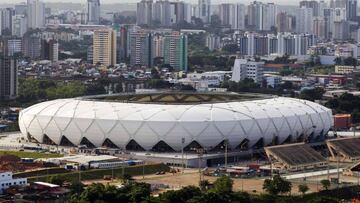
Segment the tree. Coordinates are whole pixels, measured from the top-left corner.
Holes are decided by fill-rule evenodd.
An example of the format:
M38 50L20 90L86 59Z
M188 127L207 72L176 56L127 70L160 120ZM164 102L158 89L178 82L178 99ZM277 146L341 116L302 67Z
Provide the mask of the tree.
M343 61L341 57L336 57L334 60L335 65L342 65L343 63Z
M302 192L303 197L304 195L309 189L309 187L305 184L301 184L299 185L298 186L298 190L301 194Z
M230 53L236 53L238 50L238 45L234 43L235 44L226 44L222 49L222 50L227 52Z
M198 196L196 196L188 201L187 203L214 203L225 202L229 202L229 199L224 197L223 195L215 192L210 191Z
M199 29L203 28L204 26L204 24L201 18L198 18L193 16L192 18L191 16L191 20L192 24L195 24L193 25Z
M211 183L207 180L203 180L199 182L199 185L200 189L204 191L207 190L210 184Z
M132 176L129 174L124 174L121 178L122 182L124 183L128 183L132 180Z
M70 192L73 196L73 194L80 195L84 190L85 185L80 182L76 181L74 181L70 186Z
M291 182L284 180L280 175L276 175L272 178L274 179L267 179L264 181L263 188L265 190L270 194L275 196L279 194L280 193L289 193L291 190L292 186Z
M301 92L299 97L302 99L308 100L310 101L321 100L325 91L323 88L315 87L317 88L306 89Z
M150 197L151 192L151 188L150 184L144 183L138 183L136 182L132 184L131 191L129 194L129 199L133 202L141 202L147 198Z
M358 62L356 61L358 60L352 57L348 57L346 58L345 58L343 62L345 64L343 65L352 66L357 66Z
M181 189L182 190L174 191L169 191L161 194L160 197L161 202L166 203L174 203L172 202L181 203L185 203L189 201L191 199L195 197L201 196L201 191L198 187L192 186L188 186Z
M328 190L331 184L331 182L329 180L325 179L323 180L320 181L320 182L324 190Z
M214 192L218 193L219 194L228 194L232 192L233 182L233 181L230 177L226 176L222 176L215 181L213 185L214 189L213 187Z
M65 180L64 178L58 175L53 175L55 176L52 176L49 178L49 182L56 185L62 186L64 184Z
M233 199L236 200L237 203L246 203L251 202L250 199L250 195L246 192L237 192L233 194Z
M211 27L216 28L221 27L222 22L221 21L220 17L219 16L214 14L214 15L211 16L210 25Z
M340 201L338 200L330 197L326 197L323 196L319 197L313 199L308 202L310 203L337 203Z
M160 79L160 76L158 70L156 68L152 68L151 71L151 75L152 79Z

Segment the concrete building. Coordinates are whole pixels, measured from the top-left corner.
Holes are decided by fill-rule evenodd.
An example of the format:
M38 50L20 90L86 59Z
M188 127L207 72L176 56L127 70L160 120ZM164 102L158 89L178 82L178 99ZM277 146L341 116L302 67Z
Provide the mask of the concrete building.
M138 31L134 31L130 32L129 36L130 58L130 64L131 66L138 65L150 67L154 66L153 65L153 53L152 49L153 41L153 37L152 33L149 32L144 30L140 30Z
M17 4L13 7L15 7L14 11L15 9L15 14L13 15L26 15L27 13L27 4L25 3L19 3L21 4Z
M41 54L40 49L41 51L41 39L40 37L29 34L25 34L23 38L23 52L24 56L26 56L34 60L40 58Z
M315 35L320 39L325 39L326 37L325 30L326 32L325 28L326 30L325 23L325 19L322 17L315 17L313 21L313 31L314 35Z
M172 18L171 5L169 1L167 0L159 0L161 1L157 1L153 4L153 8L152 17L153 21L159 23L159 25L166 27L172 25Z
M187 72L188 68L188 57L187 36L178 32L172 32L174 33L169 33L164 35L164 46L163 51L164 64L168 64L178 71L182 71Z
M248 8L248 25L251 29L259 31L262 30L271 30L271 28L275 26L276 20L277 9L275 4L271 3L265 4L261 2L255 1L249 5Z
M12 8L3 8L5 9L1 9L0 12L1 16L0 17L1 25L0 34L5 35L3 34L11 35L12 31L12 20L14 13L14 9Z
M286 12L281 12L277 14L276 19L276 25L278 32L287 32L291 31L291 16L290 18Z
M316 38L314 35L304 34L278 33L278 35L269 34L265 35L265 34L249 32L246 32L242 34L236 34L234 37L238 45L240 55L245 56L265 56L274 54L279 55L300 56L307 54L307 49L312 46L316 44Z
M114 30L110 29L105 29L101 30L97 30L94 32L93 41L93 64L102 63L100 64L108 66L111 65L115 65L116 63L117 46L116 39L116 33Z
M40 0L27 0L27 11L28 25L28 29L32 29L43 28L45 25L45 4Z
M205 23L210 23L211 13L211 0L198 0L198 8L199 18Z
M345 8L346 6L346 1L348 0L330 0L330 8Z
M221 48L221 37L214 34L209 34L206 39L206 47L208 47L210 51L216 50Z
M100 24L100 0L87 0L87 23L92 25L96 25Z
M137 3L137 25L152 25L153 15L153 1L151 0L141 0L141 2Z
M346 19L350 21L351 20L356 20L358 7L357 6L357 0L347 0L346 3L346 7L345 5L346 11Z
M309 1L307 0L303 0L305 1L300 1L300 6L298 7L303 8L301 7L306 8L311 8L313 12L313 16L316 17L320 16L320 13L319 2L314 0Z
M0 175L0 194L3 194L4 190L7 189L12 186L22 186L27 185L27 179L25 178L18 178L14 179L13 176L12 172L1 172Z
M57 41L52 39L48 40L42 40L41 45L41 58L44 60L49 60L53 62L57 62L58 61L59 51L59 45Z
M9 40L11 45L12 44L13 44L10 40L12 40L11 38L7 39L8 38L3 38L2 40L1 38L0 49L1 53L0 54L0 100L7 100L16 98L17 94L17 61L15 57L9 53L9 48L12 49L12 46L9 47ZM13 51L15 50L10 50Z
M7 49L5 52L6 52L8 57L11 57L16 55L17 54L23 53L22 52L22 39L20 38L9 38L11 39L7 39L6 46L8 47L3 47Z
M350 74L354 71L355 67L353 66L335 66L335 73L340 74Z
M350 37L350 26L348 21L343 20L341 21L335 21L334 23L333 34L332 38L338 40L348 40Z
M87 50L87 62L89 63L93 63L93 46L89 46Z
M12 35L16 36L17 37L23 37L27 30L27 17L26 19L25 15L14 15L12 19Z
M264 62L258 62L252 61L245 59L236 59L234 63L232 78L231 80L237 82L244 80L246 78L254 80L254 82L261 84L263 79L263 70Z
M227 26L233 29L245 30L245 19L246 9L245 5L241 4L230 4L226 3L228 4L220 4L219 7L219 14L222 25Z
M312 34L313 32L313 10L312 8L308 8L302 7L296 9L296 32L299 33L305 33Z

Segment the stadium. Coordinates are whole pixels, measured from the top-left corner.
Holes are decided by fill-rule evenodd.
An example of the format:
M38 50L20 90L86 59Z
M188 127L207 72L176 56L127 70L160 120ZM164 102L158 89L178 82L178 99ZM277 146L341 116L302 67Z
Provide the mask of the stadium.
M84 145L91 147L99 147L104 146L134 151L172 152L189 151L195 148L201 148L211 151L220 150L226 141L230 150L240 150L298 141L306 138L311 139L316 139L326 134L334 123L331 110L312 102L297 99L254 94L218 93L172 92L147 93L139 93L93 96L49 101L37 104L21 111L19 119L19 124L22 134L34 139L40 143L75 146Z

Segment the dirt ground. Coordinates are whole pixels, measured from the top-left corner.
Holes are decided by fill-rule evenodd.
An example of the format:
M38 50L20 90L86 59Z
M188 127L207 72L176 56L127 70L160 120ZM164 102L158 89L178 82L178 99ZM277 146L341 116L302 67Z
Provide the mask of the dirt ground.
M186 170L185 173L170 174L160 175L152 175L143 177L141 176L135 177L136 180L140 182L145 182L151 184L161 184L168 185L170 190L171 189L175 190L187 186L191 185L198 186L199 178L199 174L197 170ZM233 179L234 183L233 187L234 191L245 191L251 193L262 193L264 192L262 188L264 179ZM308 187L310 188L309 192L316 192L322 189L320 184L311 184L307 183ZM299 194L298 190L298 186L301 182L294 182L293 185L292 194ZM204 176L204 180L209 180L209 182L213 182L217 179L216 177Z
M154 185L167 185L169 190L177 190L183 187L192 185L194 186L198 186L199 179L199 175L198 170L191 169L187 169L183 174L182 172L175 174L167 173L164 175L151 175L139 176L135 176L134 179L139 182L145 182ZM255 193L259 194L264 192L262 188L264 180L265 179L255 178L253 179L233 179L234 183L233 188L234 191L245 191L249 193ZM98 183L116 185L122 184L117 180L111 181L100 180L95 181L84 181L83 183L87 185L94 183ZM309 188L309 193L318 191L322 189L320 183L315 183L317 184L307 182L306 184ZM302 181L293 181L292 184L292 194L295 195L300 194L298 191L298 186ZM204 180L209 180L209 182L213 182L218 178L207 176L203 176Z

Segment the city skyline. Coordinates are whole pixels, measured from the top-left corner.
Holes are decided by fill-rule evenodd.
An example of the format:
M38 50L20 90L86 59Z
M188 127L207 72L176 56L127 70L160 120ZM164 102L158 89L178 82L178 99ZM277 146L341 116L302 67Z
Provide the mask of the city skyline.
M289 5L298 5L300 1L300 0L287 1L285 0L264 0L261 2L265 2L269 3L270 2L278 4ZM251 0L215 0L217 1L212 1L212 4L229 3L239 3L248 4L253 1ZM63 1L57 0L44 0L45 3L81 3L85 4L87 0L61 0ZM128 0L119 2L118 0L102 0L101 3L104 4L123 3L136 3L140 1L141 0ZM2 4L13 4L25 2L27 2L23 0L15 0L10 3L9 2L8 0L0 0L0 5ZM195 0L183 0L186 2L192 3L196 4L199 1Z

